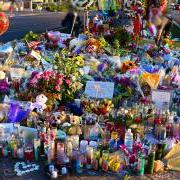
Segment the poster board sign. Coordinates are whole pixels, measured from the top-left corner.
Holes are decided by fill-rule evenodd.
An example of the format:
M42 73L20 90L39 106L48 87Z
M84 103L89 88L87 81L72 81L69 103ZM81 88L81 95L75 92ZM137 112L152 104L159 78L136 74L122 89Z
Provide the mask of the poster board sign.
M37 129L33 128L26 127L24 126L20 126L18 130L20 131L18 132L23 132L24 142L26 144L33 144L33 140L37 138L38 137L38 133Z
M85 95L87 95L87 96L92 98L107 99L111 99L113 98L114 88L114 84L113 82L109 82L95 81L87 81L86 87L85 90Z
M12 79L20 79L25 76L25 69L23 68L11 68L10 71L10 75Z
M152 93L152 100L155 104L157 109L160 110L165 109L169 109L170 106L172 102L172 96L173 92L171 91L157 90L153 90Z

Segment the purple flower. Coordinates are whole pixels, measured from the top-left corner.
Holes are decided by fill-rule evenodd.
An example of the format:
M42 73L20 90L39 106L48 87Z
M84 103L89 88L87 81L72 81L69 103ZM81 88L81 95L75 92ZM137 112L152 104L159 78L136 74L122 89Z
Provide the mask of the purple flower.
M108 64L107 63L103 63L99 65L98 64L98 69L97 67L98 71L102 72L106 70L108 68Z
M9 89L10 86L9 86L8 82L4 79L5 80L0 80L0 92L2 93L6 93Z
M131 77L119 77L118 76L114 77L114 79L115 83L119 84L123 86L134 86L134 85L131 79L129 78Z

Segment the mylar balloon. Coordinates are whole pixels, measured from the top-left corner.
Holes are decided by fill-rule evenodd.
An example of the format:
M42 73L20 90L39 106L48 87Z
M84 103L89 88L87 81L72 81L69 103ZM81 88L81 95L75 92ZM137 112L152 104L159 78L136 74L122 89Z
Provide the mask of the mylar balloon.
M9 20L5 13L1 12L0 13L0 35L4 34L8 29L9 27Z
M94 2L94 0L71 0L72 5L78 9L82 10L91 6Z

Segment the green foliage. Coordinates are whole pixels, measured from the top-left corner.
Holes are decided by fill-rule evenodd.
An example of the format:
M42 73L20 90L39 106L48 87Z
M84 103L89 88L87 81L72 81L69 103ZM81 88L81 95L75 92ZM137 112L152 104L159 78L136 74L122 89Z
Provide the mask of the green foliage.
M70 6L69 5L68 3L64 3L61 5L51 4L46 7L46 10L49 11L53 12L64 11L68 11Z
M36 41L40 39L40 38L39 34L34 33L31 31L25 35L22 40L30 42L28 41Z

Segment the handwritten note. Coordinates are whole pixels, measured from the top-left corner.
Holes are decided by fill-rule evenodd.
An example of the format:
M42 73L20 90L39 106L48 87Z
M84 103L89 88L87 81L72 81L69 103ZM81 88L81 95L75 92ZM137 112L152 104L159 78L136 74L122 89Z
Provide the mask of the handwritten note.
M22 78L25 74L25 69L23 68L11 68L10 71L10 75L12 79L18 79Z
M41 56L40 52L33 50L31 52L31 56L40 61L41 60Z
M172 96L172 92L170 91L163 91L159 90L155 90L153 91L152 92L152 100L155 104L156 106L159 110L165 108L169 108L170 104L171 104Z
M93 98L107 99L111 99L113 98L114 88L114 84L113 82L109 82L93 81L87 81L85 92L86 95Z

